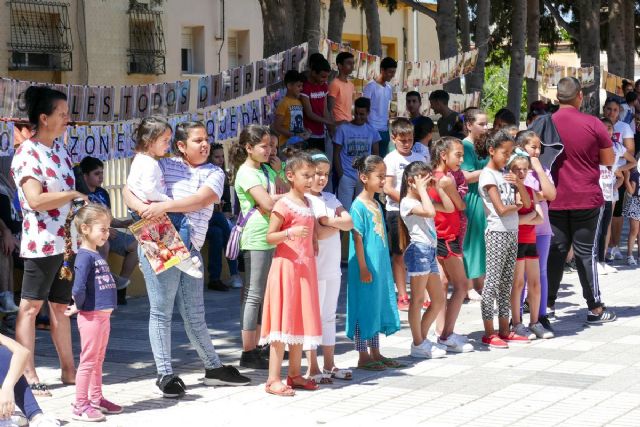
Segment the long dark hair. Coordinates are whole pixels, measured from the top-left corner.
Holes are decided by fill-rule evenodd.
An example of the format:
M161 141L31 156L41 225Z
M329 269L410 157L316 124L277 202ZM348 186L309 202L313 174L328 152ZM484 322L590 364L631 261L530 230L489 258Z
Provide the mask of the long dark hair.
M414 178L419 175L423 175L431 173L432 171L431 167L426 163L422 161L414 161L405 167L402 178L400 193L400 201L407 196L409 188L409 178ZM399 233L399 244L401 251L404 251L408 246L410 242L409 232L403 220L398 221Z

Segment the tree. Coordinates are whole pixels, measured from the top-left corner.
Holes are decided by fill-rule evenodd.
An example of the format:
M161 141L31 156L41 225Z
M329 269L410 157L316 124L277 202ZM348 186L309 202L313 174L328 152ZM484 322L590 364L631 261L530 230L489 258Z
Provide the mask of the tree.
M617 75L621 76L625 75L626 64L625 47L625 35L626 31L625 24L626 19L623 14L625 0L609 0L608 15L607 63L608 71Z
M518 119L520 115L520 107L522 99L522 87L524 71L525 50L527 7L527 0L514 0L514 5L512 19L512 23L511 64L510 65L508 91L507 108L512 111Z
M292 29L296 27L295 24L296 9L295 4L300 2L296 0L259 0L261 8L263 21L263 55L267 57L290 48L296 44L295 33Z
M382 54L382 49L380 29L380 24L377 0L361 0L361 6L365 13L366 27L366 32L368 43L368 50L370 54L381 56Z
M600 48L601 44L600 39L600 0L577 0L577 7L572 10L577 22L569 23L563 18L563 14L571 10L564 5L556 5L550 0L544 0L545 5L554 18L557 24L567 32L578 48L578 53L581 62L581 66L595 66L595 84L583 89L583 93L586 102L583 110L596 116L599 112L600 62ZM576 30L576 23L578 27Z
M478 91L483 91L485 72L485 66L488 54L489 46L490 27L491 15L491 6L489 0L477 0L477 6L474 37L475 45L478 50L478 59L473 73L467 78L468 84L469 92Z
M320 32L320 0L305 0L305 6L304 25L302 39L301 43L305 42L309 42L309 53L314 53L318 51L321 33Z
M457 0L458 17L458 21L460 32L460 42L462 51L466 52L470 50L471 43L470 40L470 29L469 8L467 0Z
M639 32L636 28L636 5L631 1L625 1L623 13L625 20L624 24L625 32L625 40L624 38L626 65L625 70L623 75L628 78L634 78L635 65L634 62L636 54L636 36Z
M328 39L337 43L341 43L342 39L343 25L346 18L346 13L343 0L330 0L329 13L327 36Z
M456 4L456 0L437 0L438 7L436 17L436 29L438 38L440 54L440 58L443 59L455 56L458 52L457 39L457 32L455 22ZM458 78L445 84L444 89L451 93L461 93L460 81Z
M527 35L527 54L535 58L538 58L539 52L539 36L540 14L540 0L527 0L527 23L526 27ZM527 93L527 106L539 99L539 86L537 80L533 79L526 79Z

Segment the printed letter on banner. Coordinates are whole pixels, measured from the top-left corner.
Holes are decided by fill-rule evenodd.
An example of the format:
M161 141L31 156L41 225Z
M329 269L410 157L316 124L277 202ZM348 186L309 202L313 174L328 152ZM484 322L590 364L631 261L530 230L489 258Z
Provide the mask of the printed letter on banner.
M258 60L255 64L255 82L254 89L257 90L263 89L267 83L267 62L264 60Z
M231 74L229 70L221 72L221 101L228 101L231 99L232 89Z
M98 112L100 105L100 86L86 86L85 93L83 105L83 112L84 120L90 122L95 122L98 118Z
M216 141L215 135L216 125L217 114L217 110L211 110L206 111L204 116L207 135L208 141L211 144Z
M141 85L136 87L136 107L135 118L144 118L149 116L150 108L150 97L149 99L150 91L150 85Z
M102 86L101 89L101 100L99 120L105 122L113 121L114 115L114 106L115 88L112 86Z
M231 70L232 90L231 99L236 99L242 95L242 67L237 67Z
M105 161L109 160L113 158L113 138L112 129L110 125L104 126L93 126L94 130L94 133L97 137L96 141L99 141L98 152L98 159Z
M134 118L135 112L135 86L122 86L120 89L120 101L119 120L130 120Z
M215 75L211 76L211 84L210 88L211 96L211 105L213 106L218 105L221 101L221 77L220 73Z
M254 77L255 63L251 63L243 66L242 68L243 80L243 87L242 94L245 95L249 94L254 91L255 81Z
M155 84L150 84L150 115L158 115L165 116L169 115L169 114L165 100L166 83L157 83Z
M177 101L176 82L169 82L165 84L165 103L168 116L169 114L175 114L176 110Z
M210 92L211 76L207 75L208 76L203 76L198 79L198 88L197 109L204 109L210 105Z
M235 106L233 106L229 108L229 131L227 137L228 138L236 138L238 134L238 110L240 109Z
M79 85L72 85L70 88L70 95L68 100L70 120L73 121L85 121L85 116L83 108L87 87Z
M178 82L178 100L177 113L184 113L189 110L190 96L190 80L184 80Z
M113 158L120 159L125 157L126 141L126 136L124 126L124 122L116 122L113 127L114 131Z
M84 156L82 154L82 147L80 141L80 135L78 127L74 126L67 126L67 149L71 157L73 163L79 163Z

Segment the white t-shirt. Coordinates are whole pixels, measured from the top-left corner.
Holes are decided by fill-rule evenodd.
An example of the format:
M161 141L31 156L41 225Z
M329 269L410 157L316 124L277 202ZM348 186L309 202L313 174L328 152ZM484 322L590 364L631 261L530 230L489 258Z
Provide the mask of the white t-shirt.
M341 277L340 262L341 264L341 248L340 233L336 233L326 239L318 240L318 254L316 261L318 280L329 280ZM310 200L312 209L314 214L317 219L324 217L332 218L336 216L336 212L342 205L333 193L322 192L320 196L306 194L306 197Z
M437 237L434 219L420 216L411 213L413 208L421 206L421 202L415 199L409 197L405 197L401 200L400 207L400 214L409 232L410 239L412 243L422 243L433 247L437 247Z
M167 193L164 177L158 162L156 159L143 153L137 153L132 162L127 180L127 187L137 198L146 203L151 202L158 202L171 200Z
M395 181L394 188L398 191L400 191L404 168L409 164L415 161L424 161L426 160L424 156L413 152L408 156L404 156L400 154L395 149L384 158L384 162L386 166L386 175L394 177ZM391 199L389 196L386 196L386 211L399 211L399 204Z
M630 126L626 123L620 120L618 120L615 124L612 138L614 142L624 145L624 139L634 138L634 134ZM623 158L619 158L617 162L617 167L625 165L627 161Z
M487 219L487 229L491 231L512 232L518 232L519 219L517 211L515 211L503 216L498 215L493 204L490 199L486 186L495 185L499 192L502 203L506 206L515 204L515 192L513 187L505 181L502 172L496 171L486 167L481 172L479 179L479 183L480 193L484 203L484 208Z
M368 122L378 131L388 131L389 111L392 98L392 88L388 83L384 83L384 87L374 80L367 83L363 90L363 96L370 99L371 103L370 112L368 116Z

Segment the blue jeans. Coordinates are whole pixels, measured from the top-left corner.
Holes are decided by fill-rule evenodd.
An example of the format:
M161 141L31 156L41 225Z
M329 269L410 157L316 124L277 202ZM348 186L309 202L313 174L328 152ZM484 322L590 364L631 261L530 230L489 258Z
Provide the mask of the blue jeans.
M27 381L24 376L21 376L13 387L15 404L24 414L30 421L36 414L43 413L35 399ZM0 384L4 381L7 376L12 357L12 353L5 347L0 347Z
M203 294L203 278L196 279L175 268L171 268L157 275L155 274L139 246L138 253L142 272L144 276L150 305L149 336L158 374L163 375L172 374L171 355L171 331L172 317L175 301L183 321L184 327L191 344L196 350L206 369L211 369L223 366L212 343L205 318ZM192 250L190 255L202 258L198 251Z
M209 243L208 259L209 279L211 281L219 280L222 272L222 260L221 253L224 253L231 232L231 228L225 215L221 212L214 212L209 222L209 227L207 233L207 239ZM234 275L238 274L238 265L237 260L227 260L230 274Z

